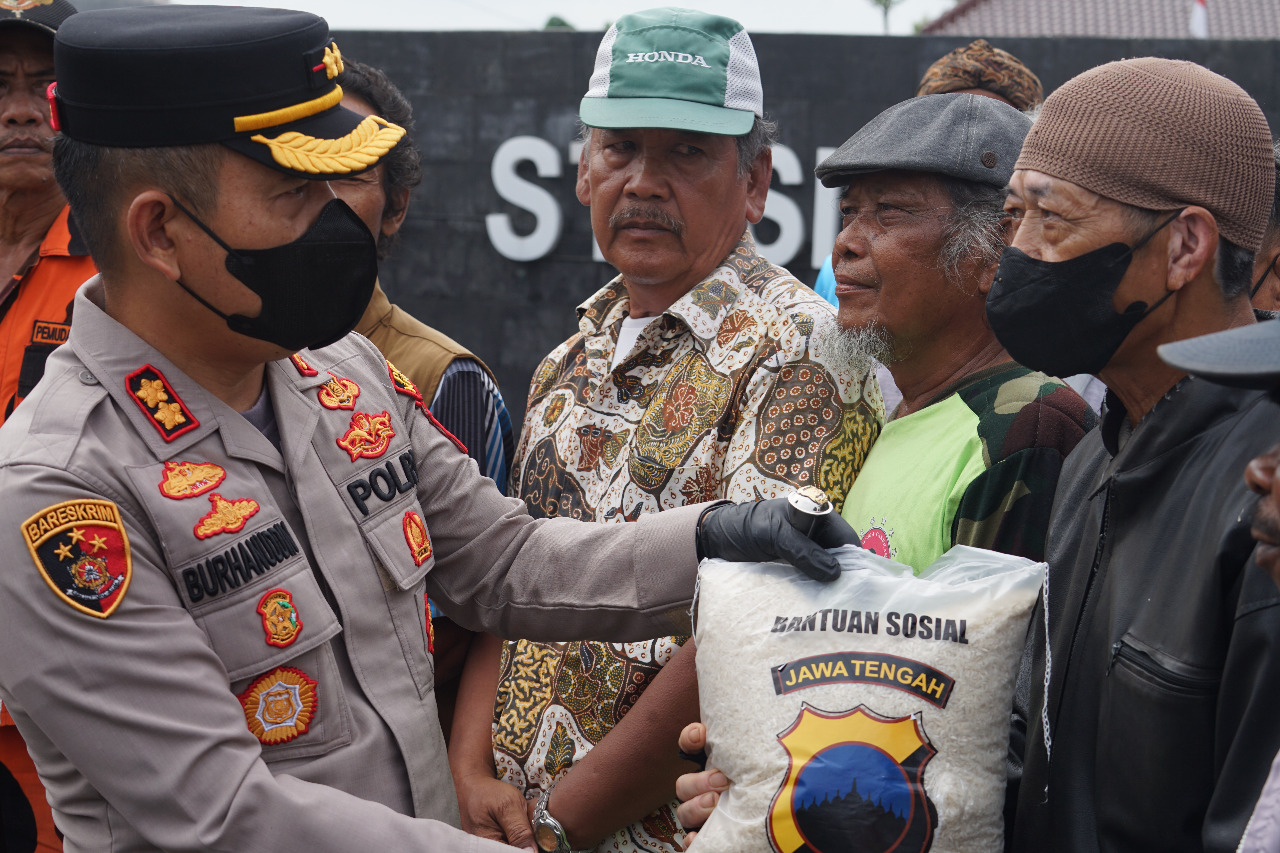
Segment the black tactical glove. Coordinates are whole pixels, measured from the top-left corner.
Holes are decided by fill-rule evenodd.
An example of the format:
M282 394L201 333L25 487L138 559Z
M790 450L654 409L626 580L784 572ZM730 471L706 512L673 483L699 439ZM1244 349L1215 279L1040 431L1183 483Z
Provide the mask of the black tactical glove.
M709 508L700 519L697 538L698 557L744 562L762 562L781 560L790 563L810 577L825 582L833 580L840 575L840 567L835 557L824 550L846 544L861 545L856 532L836 513L809 515L798 511L785 497L734 505L722 505Z

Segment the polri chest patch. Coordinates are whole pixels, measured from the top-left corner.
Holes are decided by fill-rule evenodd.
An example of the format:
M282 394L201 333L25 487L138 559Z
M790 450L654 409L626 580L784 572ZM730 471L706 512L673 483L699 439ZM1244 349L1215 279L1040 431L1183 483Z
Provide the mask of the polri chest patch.
M317 682L298 669L291 667L280 667L258 678L238 697L243 707L248 728L263 745L273 745L288 742L306 733L316 713L318 704Z
M389 412L385 410L378 414L370 414L363 412L355 412L352 416L350 426L346 433L336 441L339 446L348 453L352 462L360 458L377 458L387 450L391 439L395 436Z
M22 525L23 537L43 579L60 599L82 613L105 620L118 608L129 586L132 570L129 543L117 506L110 501L85 499L64 502L49 507L27 519Z
M225 480L226 470L215 463L201 463L181 461L166 461L159 487L160 492L167 498L178 500L199 496L212 490Z
M274 588L264 594L257 605L257 611L261 616L267 644L275 647L284 648L292 644L297 638L304 627L290 592L280 588Z
M199 539L206 539L221 533L241 531L248 519L259 511L260 507L257 501L251 498L230 500L224 498L216 492L209 497L212 508L206 515L201 518L194 528L194 534Z
M335 410L339 409L352 410L360 393L360 389L354 381L336 376L330 373L331 378L319 389L318 398L321 405L328 409Z

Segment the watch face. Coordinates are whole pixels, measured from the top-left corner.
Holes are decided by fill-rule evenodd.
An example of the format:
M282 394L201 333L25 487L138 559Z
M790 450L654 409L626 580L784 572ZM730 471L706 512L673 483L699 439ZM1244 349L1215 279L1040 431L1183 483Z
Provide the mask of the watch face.
M543 851L555 851L558 847L558 840L554 831L551 827L545 824L535 826L534 831L535 840L539 849Z

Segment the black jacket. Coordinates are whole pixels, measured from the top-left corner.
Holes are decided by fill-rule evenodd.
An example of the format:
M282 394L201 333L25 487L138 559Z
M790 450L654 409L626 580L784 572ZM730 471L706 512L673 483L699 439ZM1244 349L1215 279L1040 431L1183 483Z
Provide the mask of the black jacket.
M1053 760L1047 755L1040 715L1044 696L1044 610L1037 610L1025 668L1030 697L1016 704L1027 723L1025 762L1011 842L1016 853L1119 851L1235 851L1280 740L1280 593L1267 575L1248 560L1253 547L1248 517L1256 500L1243 483L1243 470L1250 459L1280 439L1280 408L1262 392L1230 389L1187 378L1162 399L1118 449L1124 410L1112 396L1101 427L1086 436L1064 465L1049 527L1051 680L1048 703Z

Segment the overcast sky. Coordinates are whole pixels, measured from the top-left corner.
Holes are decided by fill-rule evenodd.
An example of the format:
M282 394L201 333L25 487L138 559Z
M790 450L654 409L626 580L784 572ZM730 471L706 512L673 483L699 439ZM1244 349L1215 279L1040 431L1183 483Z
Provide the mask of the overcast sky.
M558 15L578 30L603 30L607 23L628 12L659 5L660 0L623 0L607 3L596 0L358 0L235 0L224 5L287 7L310 11L325 17L333 30L514 30L541 29L551 15ZM883 28L881 11L868 0L686 0L671 5L686 5L736 18L751 32L784 32L880 34ZM915 23L936 17L953 6L953 0L902 0L890 14L890 33L912 35Z

